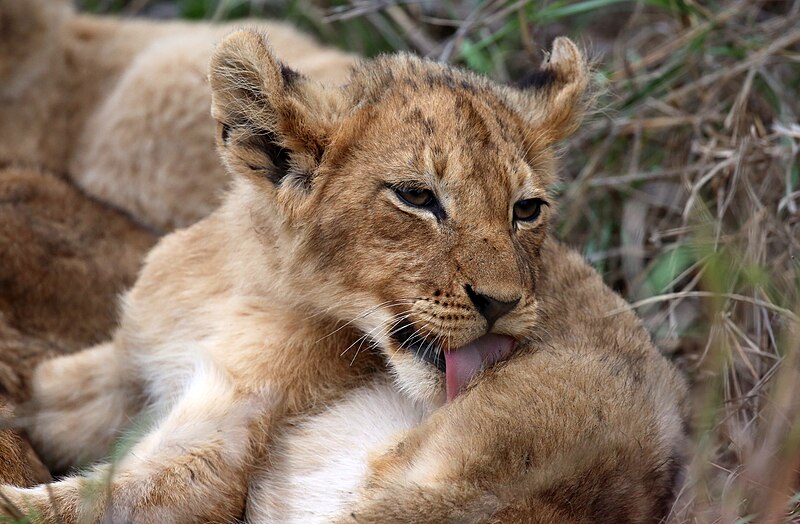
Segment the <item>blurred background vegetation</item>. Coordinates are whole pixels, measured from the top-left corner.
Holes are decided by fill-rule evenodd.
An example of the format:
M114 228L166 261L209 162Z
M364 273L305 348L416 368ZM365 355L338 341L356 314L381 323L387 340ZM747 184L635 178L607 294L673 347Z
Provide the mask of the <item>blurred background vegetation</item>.
M581 249L610 285L635 305L661 350L686 372L693 384L692 446L685 480L669 522L800 522L800 144L800 1L723 0L703 2L691 0L547 0L485 1L355 0L330 2L315 0L81 0L83 10L132 16L218 20L252 17L286 18L328 43L369 56L395 50L408 50L442 61L465 66L504 82L518 82L537 66L554 35L567 34L582 44L595 59L595 79L602 93L597 110L577 136L564 145L558 236Z

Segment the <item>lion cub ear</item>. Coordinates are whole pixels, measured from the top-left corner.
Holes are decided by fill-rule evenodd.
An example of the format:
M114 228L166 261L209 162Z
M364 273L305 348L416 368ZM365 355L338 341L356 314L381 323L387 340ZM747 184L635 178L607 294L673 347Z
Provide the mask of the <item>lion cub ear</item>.
M217 140L223 161L230 172L250 178L261 184L277 187L309 188L315 171L320 162L337 113L334 90L328 90L280 63L273 54L262 34L252 31L240 31L227 36L218 46L212 58L209 76L212 93L212 114L218 124Z
M531 125L530 132L531 138L544 148L567 137L578 128L591 102L592 97L589 91L590 75L586 61L580 50L568 37L558 37L553 41L551 53L541 69L530 74L521 84L521 88L514 90L512 97L518 105L519 111Z

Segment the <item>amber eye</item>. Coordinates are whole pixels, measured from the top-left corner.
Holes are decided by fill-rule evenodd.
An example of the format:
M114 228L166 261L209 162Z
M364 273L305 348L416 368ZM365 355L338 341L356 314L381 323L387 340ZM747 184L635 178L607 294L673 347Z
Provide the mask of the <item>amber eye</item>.
M432 191L425 189L418 189L394 188L395 192L400 199L411 206L423 208L429 208L438 204Z
M513 217L515 221L534 222L540 215L542 206L548 204L544 200L537 198L530 199L521 200L514 204L513 211Z

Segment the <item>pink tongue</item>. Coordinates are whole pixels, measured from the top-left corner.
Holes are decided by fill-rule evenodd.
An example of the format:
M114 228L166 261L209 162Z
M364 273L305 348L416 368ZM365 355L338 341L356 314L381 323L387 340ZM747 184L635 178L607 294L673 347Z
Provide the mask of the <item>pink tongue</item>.
M514 339L505 335L487 334L462 347L445 353L446 369L447 401L450 401L455 398L472 377L480 371L508 355L514 346Z

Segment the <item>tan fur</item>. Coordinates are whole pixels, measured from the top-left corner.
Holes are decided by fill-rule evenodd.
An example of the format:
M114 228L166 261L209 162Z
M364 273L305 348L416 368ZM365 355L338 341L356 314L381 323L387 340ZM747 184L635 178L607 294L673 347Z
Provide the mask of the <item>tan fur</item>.
M149 225L164 230L192 223L216 208L226 177L214 149L213 123L208 113L210 94L205 74L214 43L238 26L255 25L269 31L276 46L300 70L316 78L334 82L343 80L353 59L347 54L323 48L291 27L275 22L242 22L218 25L124 20L75 14L66 0L4 0L0 5L0 165L15 164L39 167L73 178L87 193L115 205Z
M52 485L55 503L42 489L3 491L49 520L105 519L137 522L228 521L240 517L254 466L269 464L271 439L287 422L322 409L351 390L389 372L406 395L434 409L443 403L443 375L420 354L459 348L491 328L471 303L465 286L504 301L520 301L490 329L520 340L512 359L473 381L470 389L372 463L371 479L348 519L360 522L435 522L599 520L610 514L620 522L650 522L663 513L682 439L680 407L685 386L655 349L631 312L604 319L601 314L624 305L575 254L546 237L553 206L544 206L536 222L512 221L514 203L536 197L552 203L548 188L554 177L554 144L575 128L584 109L587 72L582 56L571 41L557 38L540 87L523 93L477 76L403 54L360 64L343 88L319 84L282 66L257 32L238 32L226 38L213 56L210 75L219 149L234 182L221 207L202 222L164 238L150 254L139 280L124 299L121 325L110 344L50 362L37 369L27 431L46 457L63 468L80 458L82 449L97 457L97 431L122 431L121 413L145 412L154 422L128 454L84 477L70 477ZM412 185L433 190L443 206L440 215L404 204L394 189ZM83 360L113 362L101 375ZM61 407L55 388L74 392ZM70 432L79 419L87 432ZM84 495L88 486L106 486Z
M26 487L49 481L50 477L47 471L27 442L12 430L0 430L0 483ZM0 419L10 419L13 415L13 411L6 401L0 397Z
M0 170L0 407L0 421L9 421L15 405L29 397L32 370L37 364L48 358L75 351L108 336L116 322L116 296L133 282L144 254L154 242L154 237L119 213L91 200L57 177L32 169L8 168ZM0 480L27 487L48 479L47 472L24 440L9 430L0 432ZM59 389L58 399L68 398L69 393ZM100 373L108 363L102 362L94 368Z
M37 170L9 168L0 170L0 371L0 383L17 403L26 399L30 371L45 358L78 350L107 338L116 324L117 314L115 303L118 295L133 283L144 255L155 242L155 237L120 213L88 198L57 177Z
M374 460L359 502L340 522L469 522L586 523L657 522L668 510L684 449L685 385L672 366L654 350L640 323L629 310L606 317L607 312L625 310L625 304L574 251L548 239L541 254L545 267L536 288L543 300L537 338L510 360L484 373L469 390L402 437L399 444Z

